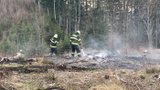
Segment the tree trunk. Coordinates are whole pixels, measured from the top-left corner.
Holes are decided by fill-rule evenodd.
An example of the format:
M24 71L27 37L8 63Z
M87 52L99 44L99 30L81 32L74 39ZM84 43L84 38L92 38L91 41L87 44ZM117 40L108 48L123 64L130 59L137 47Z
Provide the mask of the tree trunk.
M54 18L56 21L56 0L54 0Z

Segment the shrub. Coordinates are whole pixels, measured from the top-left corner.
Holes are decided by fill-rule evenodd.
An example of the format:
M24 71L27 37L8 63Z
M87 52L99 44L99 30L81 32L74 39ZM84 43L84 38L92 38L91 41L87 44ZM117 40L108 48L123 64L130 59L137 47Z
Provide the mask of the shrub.
M65 40L60 40L58 47L58 54L62 54L66 52L69 52L70 48L70 44L69 37L65 36L64 39Z

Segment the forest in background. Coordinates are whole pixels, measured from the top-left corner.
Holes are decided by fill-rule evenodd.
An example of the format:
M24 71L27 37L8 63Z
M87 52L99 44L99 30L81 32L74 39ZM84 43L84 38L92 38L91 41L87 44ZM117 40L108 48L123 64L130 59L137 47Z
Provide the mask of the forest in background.
M159 48L160 46L160 14L160 0L0 0L0 51L2 55L11 55L20 50L21 49L29 56L42 55L49 52L49 40L53 35L54 33L58 33L60 42L59 45L59 53L63 53L68 51L70 47L69 42L69 36L77 30L79 29L82 33L83 44L86 48L90 47L91 48L114 50L120 48L130 48L128 47L136 48L140 46L151 47Z

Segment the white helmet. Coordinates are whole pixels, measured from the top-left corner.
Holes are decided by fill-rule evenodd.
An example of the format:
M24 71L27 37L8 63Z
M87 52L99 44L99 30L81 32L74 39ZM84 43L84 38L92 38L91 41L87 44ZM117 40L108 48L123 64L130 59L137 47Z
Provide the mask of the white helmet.
M79 31L79 30L75 32L80 35L82 33Z
M24 51L22 50L18 51L20 52Z
M54 38L58 38L58 34L56 34L55 33Z

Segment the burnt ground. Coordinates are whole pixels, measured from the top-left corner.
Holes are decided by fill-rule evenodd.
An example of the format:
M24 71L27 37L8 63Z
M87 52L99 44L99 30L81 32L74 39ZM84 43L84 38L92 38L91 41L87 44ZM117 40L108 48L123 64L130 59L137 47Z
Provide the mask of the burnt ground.
M131 69L135 70L143 67L147 67L147 66L160 64L160 59L154 59L148 58L145 56L115 56L99 57L96 56L91 58L89 57L73 58L69 57L57 58L51 57L53 58L47 58L52 61L53 59L53 62L57 65L61 65L65 67L63 68L70 69L80 69L84 70L89 69Z
M68 55L60 57L44 57L48 60L53 61L56 65L60 66L59 65L63 66L63 68L70 69L80 69L84 70L89 69L131 69L135 70L140 68L145 67L152 65L160 64L160 50L158 49L150 49L152 50L147 50L147 52L142 52L134 51L129 51L129 53L128 54L124 54L116 52L103 51L95 51L91 50L85 53L83 53L83 57L80 58L76 57L73 58Z

